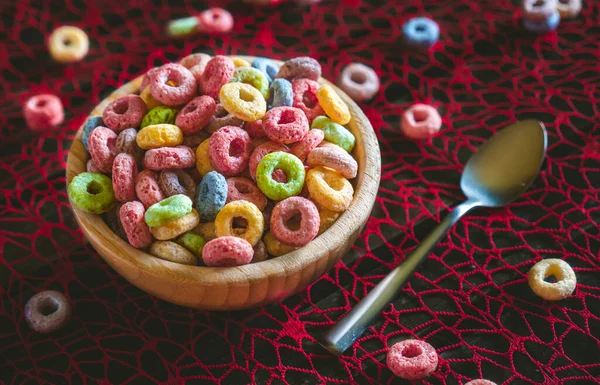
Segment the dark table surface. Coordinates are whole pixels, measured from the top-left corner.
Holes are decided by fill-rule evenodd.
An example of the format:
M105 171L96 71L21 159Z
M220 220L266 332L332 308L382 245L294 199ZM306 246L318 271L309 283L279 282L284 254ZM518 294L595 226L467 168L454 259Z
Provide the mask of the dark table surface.
M595 384L600 376L600 134L598 121L600 117L600 3L588 0L577 19L562 22L557 32L538 37L521 29L518 1L327 0L304 10L288 4L258 9L235 1L210 1L232 11L237 25L228 36L196 36L174 42L163 33L166 21L197 12L208 6L201 1L51 0L0 3L0 373L0 384L30 384L403 384L385 366L386 347L405 338L421 338L434 346L440 354L439 368L424 384L464 384L468 379L484 377L501 384ZM278 304L241 312L221 313L192 310L164 303L133 287L111 270L84 240L70 211L65 190L64 164L73 135L93 106L117 87L151 67L197 52L246 54L284 59L307 54L322 62L324 76L334 80L346 64L356 61L372 66L381 77L382 87L375 99L362 105L380 140L383 164L379 197L367 227L346 259L306 290ZM320 349L314 339L370 290L462 198L458 185L463 163L476 148L501 127L524 118L540 119L549 130L549 153L541 174L525 197L507 208L475 211L454 228L378 320L344 356L335 359ZM562 258L572 265L579 281L573 297L554 304L536 298L526 283L526 272L541 258ZM34 294L48 288L64 292L73 304L74 314L69 326L49 336L29 331L23 316L24 303ZM63 99L67 119L58 131L33 135L26 130L20 106L28 96L49 91ZM81 26L90 36L90 54L80 63L61 65L52 62L43 43L53 29L64 24ZM404 108L417 101L434 104L444 118L442 133L430 141L409 141L399 133L399 120ZM441 29L440 42L428 52L415 51L401 45L401 24L417 14L437 19Z

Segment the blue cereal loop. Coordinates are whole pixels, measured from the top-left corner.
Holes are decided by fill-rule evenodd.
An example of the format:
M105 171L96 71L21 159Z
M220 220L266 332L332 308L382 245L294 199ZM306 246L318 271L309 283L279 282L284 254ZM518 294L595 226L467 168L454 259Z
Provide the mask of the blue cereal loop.
M279 71L278 67L272 60L265 58L256 58L251 64L254 68L258 69L267 75L267 78L270 84L276 76Z
M549 16L545 21L541 22L536 22L525 19L523 19L523 25L525 29L531 32L540 33L546 33L552 31L556 29L560 22L560 16L559 12L555 12Z
M269 104L273 107L279 107L284 106L291 107L293 104L293 93L292 84L287 80L282 78L278 78L273 81L270 86L270 93Z
M224 176L215 171L211 171L205 175L199 184L196 193L195 204L196 202L196 209L202 219L207 221L214 220L219 211L224 207L227 197L228 186Z
M433 46L437 41L440 33L438 24L434 21L425 17L417 17L411 19L405 23L402 29L406 43L411 46L427 48Z
M88 119L83 127L81 140L86 150L88 150L88 142L89 136L92 130L99 126L103 126L104 124L101 116L93 116Z

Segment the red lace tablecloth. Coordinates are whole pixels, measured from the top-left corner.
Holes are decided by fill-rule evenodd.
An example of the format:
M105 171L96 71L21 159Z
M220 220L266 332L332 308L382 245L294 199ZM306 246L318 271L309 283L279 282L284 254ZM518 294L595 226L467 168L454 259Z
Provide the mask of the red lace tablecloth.
M464 384L468 379L484 377L501 384L595 384L600 376L600 234L600 141L599 2L588 0L576 20L562 22L557 33L537 37L521 30L517 1L328 0L301 11L289 3L272 8L253 8L235 1L210 1L228 7L237 21L233 34L221 37L196 36L178 41L169 40L163 32L166 21L202 10L207 5L192 1L55 0L0 4L0 348L0 384L22 384L401 384L385 366L386 346L406 338L424 339L440 352L439 368L424 384ZM149 68L197 51L287 58L307 54L321 61L324 75L333 80L345 65L356 60L374 67L383 84L375 100L362 105L380 140L383 161L382 178L378 200L366 230L345 260L307 290L276 305L236 313L211 313L174 306L143 293L115 274L84 241L70 211L65 190L64 166L71 138L92 107L115 88ZM400 261L461 197L458 183L462 166L472 152L499 128L523 118L537 118L549 127L549 150L542 174L527 194L507 209L479 210L461 221L448 235L380 319L343 357L335 358L322 351L313 338L342 316ZM579 283L573 298L548 304L534 296L526 282L526 273L537 260L550 257L566 259L575 269ZM46 289L62 290L72 302L75 316L67 328L49 336L30 331L23 317L24 302L36 292ZM39 92L54 92L64 101L67 123L57 132L34 136L25 129L20 103ZM90 53L81 64L59 65L51 61L43 42L53 28L63 24L79 25L90 35ZM444 127L432 141L417 142L405 139L397 130L403 109L417 101L432 103L443 114ZM439 22L442 40L430 52L418 52L401 46L401 25L407 18L426 14Z

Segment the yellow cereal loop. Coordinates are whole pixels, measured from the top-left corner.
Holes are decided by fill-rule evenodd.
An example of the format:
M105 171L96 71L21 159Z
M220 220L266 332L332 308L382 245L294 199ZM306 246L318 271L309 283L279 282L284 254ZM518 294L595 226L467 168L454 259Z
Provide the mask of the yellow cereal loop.
M219 95L220 102L226 110L234 116L244 121L252 122L260 119L266 114L266 101L260 91L248 84L239 83L229 83L222 86Z
M284 244L277 240L273 234L269 230L266 234L263 239L266 248L268 253L273 256L278 257L291 252L297 249L297 247L292 246Z
M194 208L190 213L179 218L171 221L162 226L156 227L150 227L150 231L156 240L168 240L173 239L195 228L199 224L200 218L198 213Z
M320 105L330 118L330 119L339 124L344 125L348 123L351 119L351 115L348 107L333 88L329 84L324 84L317 91L316 95Z
M150 87L146 86L142 92L140 94L141 99L144 101L148 109L149 110L161 105L163 104L161 103L153 97L150 91Z
M332 226L334 222L338 219L341 214L340 212L332 211L322 207L319 210L320 224L319 228L318 235L322 234L325 231Z
M261 212L256 205L248 201L238 200L227 204L220 210L215 219L215 232L217 237L228 236L236 236L246 240L253 246L259 242L264 232L264 218ZM234 218L244 218L247 222L247 226L245 232L239 233L232 227Z
M336 171L325 167L320 166L309 170L306 176L305 182L311 197L322 207L335 212L342 212L348 208L353 198L354 191L352 186L349 181Z
M139 147L144 150L163 147L173 147L183 143L183 134L180 128L171 124L157 124L151 125L145 127L138 132L136 137L136 141Z
M241 67L251 67L251 64L245 60L237 57L233 58L232 59L232 60L236 68Z
M200 175L203 177L208 173L215 170L211 163L209 153L209 139L206 139L197 147L196 152L196 167Z
M87 55L89 48L89 40L87 34L82 30L76 27L70 26L62 26L53 31L48 42L48 48L51 55L57 62L65 63L78 61Z

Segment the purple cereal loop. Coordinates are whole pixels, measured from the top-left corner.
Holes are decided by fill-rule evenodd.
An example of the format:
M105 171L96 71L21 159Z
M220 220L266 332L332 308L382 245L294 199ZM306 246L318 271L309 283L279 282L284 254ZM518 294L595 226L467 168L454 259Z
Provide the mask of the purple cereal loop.
M268 256L264 242L261 239L254 247L254 255L251 261L251 263L255 263L264 261L268 259Z
M394 374L404 379L411 380L422 379L435 371L438 363L438 356L434 348L429 344L423 341L411 339L394 344L389 350L386 360L387 365Z
M254 252L252 245L244 239L233 236L224 236L222 237L216 238L206 243L202 252L202 259L207 266L215 266L219 267L236 266L247 264L251 262Z
M270 225L270 230L277 240L285 244L298 247L306 245L317 236L320 224L320 218L318 210L313 202L305 198L294 196L285 199L277 203L274 208L271 216ZM301 218L298 230L292 230L287 227L287 223L295 214L300 214Z
M217 103L215 111L208 124L205 128L205 131L209 133L213 133L219 129L226 126L244 127L245 122L242 120L234 116L225 109L221 103Z
M30 328L40 333L50 333L64 326L69 320L71 313L71 307L67 299L62 293L56 291L48 290L39 293L31 297L27 302L24 309L24 316Z
M205 96L200 96L193 99L178 113L175 122L175 124L180 128L184 135L195 134L204 128L211 120L216 110L216 103L214 99L209 96L203 95Z
M142 161L143 155L143 150L137 145L136 138L137 134L137 130L133 128L129 128L120 132L116 140L115 145L115 151L117 154L121 153L125 153L130 155L134 157L137 163Z
M190 175L183 170L172 170L168 169L163 171L159 174L158 183L166 198L175 195L182 194L194 199L196 187L196 184Z
M118 133L127 128L138 127L147 111L147 107L145 103L139 95L130 94L130 95L122 96L113 101L104 109L102 117L104 124L109 128Z
M212 58L211 56L203 53L194 53L196 54L191 54L181 59L179 63L188 69L192 74L197 81L199 81L205 68L208 63Z
M180 64L170 63L162 66L158 68L150 82L150 90L153 97L158 101L168 106L178 106L186 103L192 99L196 92L196 80L190 71ZM177 86L172 86L166 83L171 81L175 82Z
M209 156L212 164L216 171L226 176L233 176L238 174L244 170L247 166L251 150L251 140L248 134L243 129L233 126L227 126L219 129L209 138Z
M284 78L291 81L304 78L316 81L321 75L321 67L318 61L309 57L296 57L285 62L280 69L276 77L277 78Z
M112 168L112 181L115 198L122 203L132 201L136 199L135 186L135 182L138 172L137 161L130 155L122 152L115 157Z
M144 207L147 208L158 202L162 201L165 197L161 190L159 185L157 181L157 177L155 172L151 170L146 169L139 173L136 179L136 184L135 186L137 198L143 203Z
M380 88L380 82L378 76L372 68L360 63L351 63L345 67L342 71L338 81L339 87L354 100L358 102L363 102L373 98Z
M138 248L147 248L152 242L152 235L147 224L144 222L145 207L140 201L131 201L122 205L119 211L119 218L127 237L127 239L131 246Z
M177 146L175 147L164 147L148 150L145 154L143 164L144 162L144 167L153 170L161 170L170 168L177 169L183 169L192 167L195 162L195 154L189 147L183 146Z
M341 174L344 177L348 179L352 179L356 177L358 169L358 165L355 159L343 149L331 147L317 147L308 154L307 161L307 165L312 168L320 166L324 166L335 170Z
M252 179L256 180L256 170L261 160L268 154L274 152L289 152L289 148L282 144L273 142L266 142L256 147L250 156L249 163L249 169ZM280 169L276 171L281 171Z
M117 134L108 128L100 126L91 131L88 141L88 147L90 155L97 167L105 173L108 173L112 171L112 164L116 155L115 152L115 143L117 138Z
M227 179L228 190L227 195L227 203L238 200L243 200L248 201L256 205L260 211L264 210L267 204L267 199L257 186L251 179L240 177L231 177Z
M324 131L319 129L311 129L304 138L303 140L296 143L291 147L290 152L297 157L303 162L305 161L308 154L321 144L324 139Z
M401 119L400 125L401 129L407 137L415 139L423 139L433 137L441 128L442 122L441 117L436 109L430 105L422 104L414 104L406 110Z

